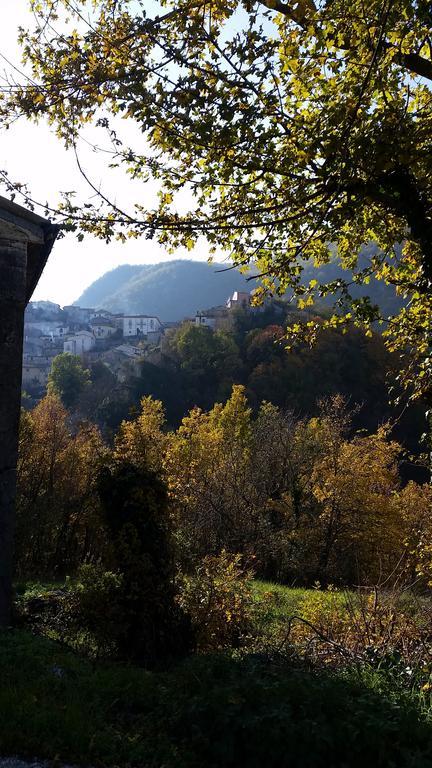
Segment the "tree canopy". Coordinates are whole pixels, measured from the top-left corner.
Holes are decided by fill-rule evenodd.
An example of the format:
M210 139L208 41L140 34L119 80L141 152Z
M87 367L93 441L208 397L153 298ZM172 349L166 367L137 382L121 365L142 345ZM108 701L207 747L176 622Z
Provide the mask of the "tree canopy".
M410 355L403 382L417 396L430 386L431 362L430 349L432 301L432 156L429 148L432 123L432 10L426 0L331 0L244 0L176 0L159 4L143 0L32 0L38 28L20 33L24 56L32 71L31 81L11 84L1 110L6 123L21 113L32 118L47 117L66 144L78 150L80 131L91 121L108 130L113 145L111 162L144 183L152 179L159 183L159 204L150 210L144 197L129 210L122 210L97 188L98 198L83 205L67 194L60 208L66 225L107 238L144 235L172 246L192 247L202 234L215 250L223 247L241 267L255 263L265 291L283 291L292 284L300 306L310 305L317 295L335 294L338 311L326 324L384 322L388 345ZM365 298L352 299L349 280L301 285L300 277L304 263L312 259L318 266L334 258L335 250L343 265L353 271L352 283L367 283L372 275L394 285L406 302L399 313L381 319L379 309ZM137 123L145 138L141 150L126 146L120 138L118 118L127 118ZM373 241L377 246L366 263L358 258L362 247ZM309 319L304 333L313 338L317 325ZM186 212L180 197L187 190L191 205Z
M48 377L48 392L58 396L61 400L64 406L68 408L76 404L80 395L88 385L90 381L90 375L88 370L83 368L80 357L67 352L58 355L53 359L51 370Z

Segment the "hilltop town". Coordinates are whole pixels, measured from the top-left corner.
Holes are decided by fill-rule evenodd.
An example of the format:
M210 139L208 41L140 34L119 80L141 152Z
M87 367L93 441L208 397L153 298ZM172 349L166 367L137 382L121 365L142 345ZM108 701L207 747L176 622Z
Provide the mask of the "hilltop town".
M37 301L29 303L25 315L22 388L32 397L37 399L44 393L54 357L64 352L79 356L88 364L101 360L121 381L134 367L138 368L143 359L156 365L160 363L164 347L165 334L170 329L179 326L181 322L162 322L158 317L145 314L113 313L107 310L68 305L63 307L50 301ZM188 321L212 331L231 328L233 320L233 311L240 309L251 311L255 309L251 305L251 293L234 291L223 305L197 311L195 317L185 318L182 322Z

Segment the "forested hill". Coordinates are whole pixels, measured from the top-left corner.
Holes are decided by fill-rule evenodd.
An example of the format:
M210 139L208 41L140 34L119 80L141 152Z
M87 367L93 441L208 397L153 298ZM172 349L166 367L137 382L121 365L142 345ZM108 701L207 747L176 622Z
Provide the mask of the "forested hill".
M245 276L233 269L226 270L226 265L186 260L174 260L154 265L123 265L105 274L89 286L75 303L81 306L103 308L115 312L155 314L163 321L174 321L195 315L196 311L223 304L234 290L253 290L254 282L248 282ZM354 296L369 295L375 303L379 304L385 314L390 314L400 309L401 301L395 295L393 289L372 279L368 286L355 286L352 292ZM306 264L304 274L305 283L314 278L320 281L336 280L347 275L336 262L317 269ZM365 250L364 259L369 257Z
M251 285L237 270L217 271L226 269L226 265L212 264L188 260L176 260L153 265L123 265L105 274L88 287L75 303L81 306L102 307L114 312L143 313L156 315L163 321L176 321L195 314L197 310L223 304L234 290L251 290Z

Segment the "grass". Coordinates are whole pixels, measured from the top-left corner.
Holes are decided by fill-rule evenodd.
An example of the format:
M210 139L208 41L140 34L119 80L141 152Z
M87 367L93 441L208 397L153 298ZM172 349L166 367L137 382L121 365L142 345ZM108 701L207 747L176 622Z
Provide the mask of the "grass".
M23 582L19 582L14 586L15 594L18 599L35 597L49 593L55 590L64 588L66 582L62 581L59 582L37 581L30 582L27 581Z
M157 768L358 768L369 764L377 768L432 768L432 708L429 689L409 688L383 670L363 669L310 670L292 654L284 656L276 651L290 615L301 614L317 600L326 607L343 606L347 593L288 588L259 580L253 583L257 628L264 641L242 651L196 656L164 670L154 671L112 663L94 663L47 637L34 636L25 630L0 634L0 755L57 759L82 765ZM33 583L18 586L18 602L44 595L62 585Z
M300 604L311 590L304 588L289 588L280 584L265 581L255 580L253 583L253 592L256 597L261 600L270 594L274 599L274 603L277 608L277 614L283 615L288 613L295 612Z
M255 604L257 608L257 623L259 631L267 641L279 643L286 632L288 620L293 615L303 615L306 605L319 594L321 605L329 607L335 603L343 606L347 596L352 594L347 591L319 591L315 589L297 588L291 588L275 583L257 580L253 582L252 589Z
M432 728L408 694L392 692L377 674L360 679L352 672L334 675L311 673L282 660L269 662L250 654L241 658L230 655L199 656L164 671L154 672L118 665L96 666L51 641L15 631L0 636L0 754L18 754L23 757L57 758L86 765L137 766L145 768L235 768L239 766L277 768L359 767L364 765L427 768L432 765Z

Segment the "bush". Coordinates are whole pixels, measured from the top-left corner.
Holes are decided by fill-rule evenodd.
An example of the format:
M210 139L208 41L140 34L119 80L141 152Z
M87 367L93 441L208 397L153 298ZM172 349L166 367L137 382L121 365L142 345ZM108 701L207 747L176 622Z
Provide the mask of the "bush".
M193 646L193 635L190 622L176 599L177 589L169 523L167 495L164 484L155 472L124 462L116 462L101 471L98 482L103 530L108 541L102 564L81 566L76 579L68 581L65 588L43 592L20 599L17 608L17 624L26 625L47 636L59 639L92 657L113 657L138 663L153 664L162 660L185 655Z
M115 655L117 647L117 639L121 631L121 622L119 622L119 606L121 602L122 586L122 579L120 575L104 570L103 566L85 565L79 569L76 580L67 579L65 586L44 588L41 584L25 589L24 594L18 594L15 605L15 625L29 627L32 631L60 641L93 658L107 658Z
M30 628L32 632L45 635L57 636L58 628L64 624L64 617L67 612L65 608L69 593L65 587L45 586L39 583L28 585L20 585L16 590L13 621L15 627Z
M217 556L208 556L204 558L192 576L184 577L179 603L186 613L190 616L196 636L198 649L202 651L212 651L241 645L252 629L253 603L249 582L252 577L252 572L243 568L240 554L231 555L224 550Z
M68 595L63 605L63 625L59 629L59 636L95 657L115 655L118 638L121 632L121 624L119 620L119 607L121 603L123 583L122 575L104 570L103 566L84 565L79 569L77 581L69 586Z
M118 655L122 658L138 662L152 663L167 657L182 655L188 651L193 641L189 624L176 601L175 572L168 519L168 504L165 486L155 472L124 462L103 469L98 484L103 518L108 531L111 544L112 569L121 581L113 607L116 618L114 637ZM106 596L102 593L102 607Z
M414 667L423 675L425 663L432 651L430 634L431 612L429 600L419 604L412 593L395 589L386 591L377 588L373 590L359 589L355 592L341 592L334 590L308 592L298 606L296 614L289 619L286 637L302 655L315 662L344 666L354 663L374 668L385 669L410 681Z

